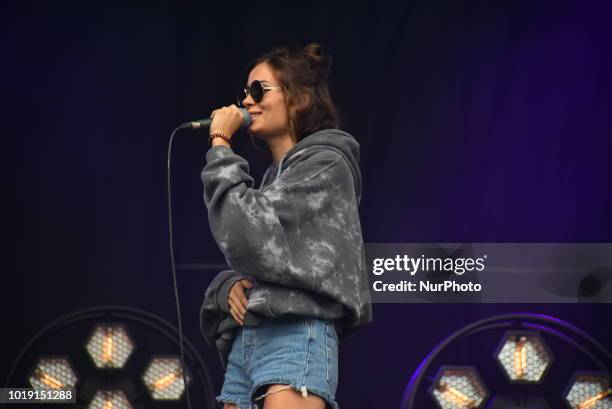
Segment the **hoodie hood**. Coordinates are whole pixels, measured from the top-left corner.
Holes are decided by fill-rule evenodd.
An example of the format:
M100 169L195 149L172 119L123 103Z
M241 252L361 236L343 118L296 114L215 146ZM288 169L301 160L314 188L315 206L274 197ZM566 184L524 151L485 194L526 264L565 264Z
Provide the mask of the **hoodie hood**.
M341 154L345 159L353 175L354 186L356 195L357 203L360 203L362 187L361 173L359 168L360 150L360 146L356 139L351 135L344 131L336 129L324 129L313 133L303 138L286 153L281 159L277 167L273 162L267 169L262 179L260 189L266 186L278 177L291 162L291 159L297 157L304 149L316 146L323 149L333 150Z

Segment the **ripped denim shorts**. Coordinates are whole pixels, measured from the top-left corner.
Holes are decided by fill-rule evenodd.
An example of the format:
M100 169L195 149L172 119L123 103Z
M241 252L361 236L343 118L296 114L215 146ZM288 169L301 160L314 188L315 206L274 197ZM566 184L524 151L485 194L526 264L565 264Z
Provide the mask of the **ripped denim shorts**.
M223 386L220 394L215 399L219 402L234 404L240 409L262 409L265 397L274 392L266 393L266 384L284 384L288 388L293 388L307 398L309 394L316 394L327 402L326 408L339 409L335 396L338 380L338 337L332 321L311 318L299 319L276 318L263 320L256 326L243 326L238 329L229 355Z

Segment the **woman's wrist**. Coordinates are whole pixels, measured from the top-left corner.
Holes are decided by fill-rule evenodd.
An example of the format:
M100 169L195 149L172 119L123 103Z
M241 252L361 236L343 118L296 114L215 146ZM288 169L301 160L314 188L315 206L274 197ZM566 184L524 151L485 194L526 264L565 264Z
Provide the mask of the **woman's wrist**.
M224 138L217 137L216 138L212 138L211 143L212 146L222 145L225 146L230 147L230 143L223 139Z
M231 141L231 135L229 136L224 132L216 131L215 132L211 132L210 137L210 142L212 146L220 145L231 146L230 139Z

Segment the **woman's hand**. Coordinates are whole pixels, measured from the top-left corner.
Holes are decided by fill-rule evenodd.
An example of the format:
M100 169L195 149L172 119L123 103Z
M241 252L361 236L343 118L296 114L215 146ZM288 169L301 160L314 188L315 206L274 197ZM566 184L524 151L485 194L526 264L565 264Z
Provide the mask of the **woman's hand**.
M233 284L230 289L228 301L230 308L230 312L233 318L242 326L244 326L244 317L246 313L246 308L248 300L245 295L244 288L250 288L254 285L249 279L243 279Z
M219 132L231 138L234 133L239 129L243 121L243 114L236 105L232 105L224 107L212 111L211 116L212 120L210 128L210 134L217 132Z

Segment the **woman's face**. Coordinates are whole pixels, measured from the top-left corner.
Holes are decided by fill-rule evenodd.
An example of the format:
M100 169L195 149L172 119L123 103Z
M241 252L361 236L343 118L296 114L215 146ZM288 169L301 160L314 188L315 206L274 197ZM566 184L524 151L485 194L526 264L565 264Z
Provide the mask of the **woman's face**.
M242 101L244 106L248 111L251 117L251 124L248 129L249 133L255 136L264 137L283 135L289 134L289 120L285 98L282 89L278 88L265 91L262 99L259 103L255 103L250 95ZM247 84L248 88L254 80L258 80L267 86L281 86L272 69L268 63L264 62L255 66L251 71L248 77Z

